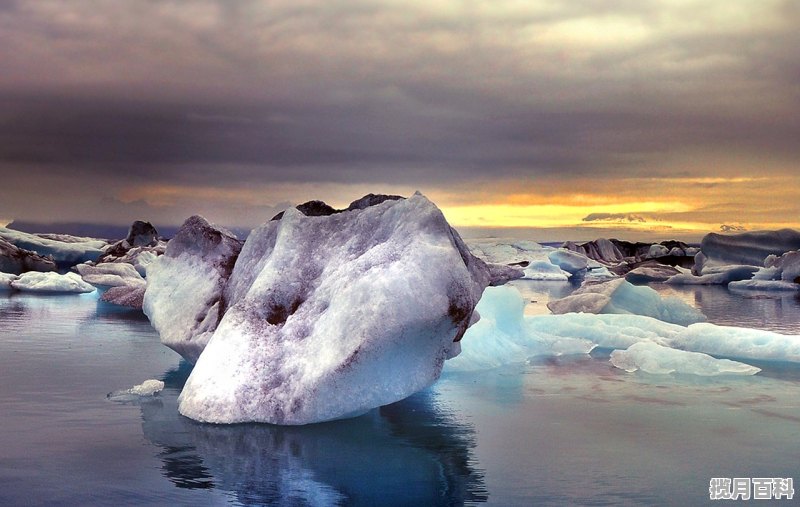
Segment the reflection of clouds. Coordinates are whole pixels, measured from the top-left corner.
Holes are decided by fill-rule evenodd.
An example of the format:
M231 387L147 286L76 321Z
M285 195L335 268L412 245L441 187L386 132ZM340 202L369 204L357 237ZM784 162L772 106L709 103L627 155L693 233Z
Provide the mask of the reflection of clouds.
M163 449L160 455L164 475L179 488L217 488L229 491L244 505L276 504L281 505L455 505L486 500L488 496L483 483L483 476L474 466L474 431L437 403L434 395L427 391L355 419L305 426L286 427L258 424L214 425L197 423L179 415L177 409L177 394L191 369L182 362L180 368L166 373L164 379L167 388L159 399L142 403L143 431L146 438Z

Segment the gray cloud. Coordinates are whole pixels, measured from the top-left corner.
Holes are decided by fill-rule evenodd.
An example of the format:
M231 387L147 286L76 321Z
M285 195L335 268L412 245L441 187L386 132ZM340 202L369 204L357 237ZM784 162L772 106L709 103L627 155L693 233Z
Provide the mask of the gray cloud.
M80 0L73 2L0 2L0 176L22 182L66 174L105 182L110 196L125 185L145 181L162 184L239 186L267 182L363 183L445 187L493 178L533 181L539 176L570 178L634 178L683 172L715 175L748 171L791 175L800 156L800 94L796 85L800 76L800 9L792 1L738 4L720 0L672 6L656 1L553 2L371 2L351 0L333 3L306 1L244 2L203 1L167 2L122 1L102 3ZM25 212L24 206L5 211L0 204L0 214Z

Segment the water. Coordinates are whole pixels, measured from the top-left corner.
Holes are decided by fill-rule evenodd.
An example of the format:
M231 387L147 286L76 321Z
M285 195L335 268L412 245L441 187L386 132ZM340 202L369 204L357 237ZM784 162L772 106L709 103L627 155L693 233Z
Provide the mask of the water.
M216 426L196 423L177 414L177 396L191 368L163 345L140 313L115 309L97 301L96 296L41 296L14 294L0 297L0 505L489 505L646 504L694 505L708 503L708 480L716 477L800 477L800 369L787 364L766 364L764 374L745 378L706 379L625 373L611 367L605 354L533 361L477 374L446 375L432 387L408 399L351 420L304 427L257 425ZM796 299L751 299L729 294L720 288L673 289L678 295L701 306L713 320L728 319L798 332L800 321ZM108 392L131 387L149 378L163 379L167 386L159 396L132 404L106 400ZM528 312L537 313L550 297L562 297L575 287L565 284L518 282L531 302Z

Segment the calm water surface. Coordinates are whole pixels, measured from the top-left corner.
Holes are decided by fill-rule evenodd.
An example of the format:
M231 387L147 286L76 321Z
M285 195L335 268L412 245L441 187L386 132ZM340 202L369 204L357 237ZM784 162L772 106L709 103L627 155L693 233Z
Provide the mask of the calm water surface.
M199 424L177 415L177 396L191 368L162 344L141 313L118 310L97 301L96 296L40 296L13 294L0 297L0 505L470 505L662 504L693 505L707 503L709 477L794 477L797 489L800 473L800 370L788 364L766 364L756 377L715 379L630 374L611 368L605 355L538 360L477 374L447 374L431 388L408 399L351 420L304 427L257 425L222 426ZM746 324L798 333L800 306L795 298L753 299L732 295L720 288L673 289L674 294L700 307L713 322ZM105 394L137 384L150 377L164 380L167 388L157 397L132 403L109 402ZM519 283L529 301L528 313L539 313L549 298L561 297L573 289L569 284Z

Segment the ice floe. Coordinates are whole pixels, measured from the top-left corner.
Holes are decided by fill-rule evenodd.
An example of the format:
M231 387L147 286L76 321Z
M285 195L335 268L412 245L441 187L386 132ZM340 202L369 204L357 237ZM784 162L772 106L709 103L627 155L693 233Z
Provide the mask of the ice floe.
M17 290L27 292L52 293L89 293L94 291L95 287L83 281L79 275L75 273L68 273L63 275L55 272L27 272L20 275L14 280L10 282L11 287Z
M643 286L635 286L623 279L617 279L601 283L585 284L571 295L561 299L551 301L546 305L555 314L577 313L612 314L632 314L649 316L665 322L683 325L705 321L705 316L699 311L676 298L672 297L662 298L654 289Z
M96 261L108 244L105 240L77 237L65 235L43 235L31 234L6 228L0 226L0 238L22 249L33 251L42 256L51 257L58 266L69 267L87 261Z
M704 376L731 375L753 375L761 371L759 368L742 363L725 359L718 359L704 353L684 351L663 346L651 341L643 341L634 344L625 350L616 350L611 353L610 362L616 367L628 372L641 371L652 374L669 374L674 373Z

